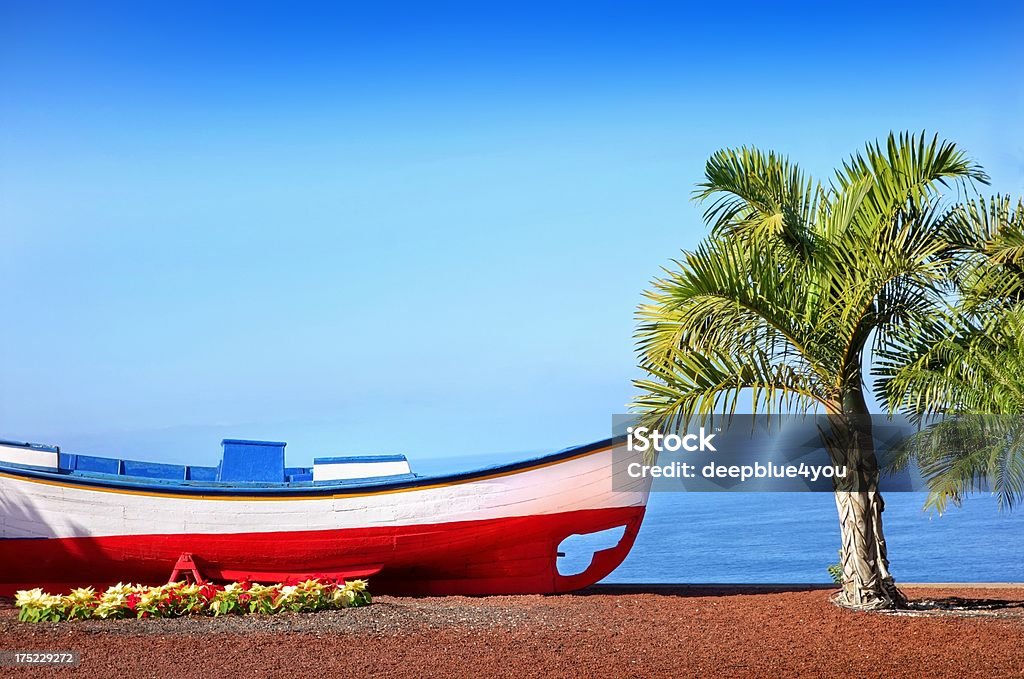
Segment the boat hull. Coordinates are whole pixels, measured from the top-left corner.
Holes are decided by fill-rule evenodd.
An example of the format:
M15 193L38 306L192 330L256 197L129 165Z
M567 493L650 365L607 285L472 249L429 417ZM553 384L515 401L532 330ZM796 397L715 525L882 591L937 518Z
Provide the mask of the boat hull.
M213 494L209 492L100 486L44 475L29 475L0 470L0 505L3 535L0 541L0 595L39 585L55 591L83 585L102 586L120 581L155 583L165 581L181 553L191 553L205 578L284 583L314 577L333 579L370 577L374 592L410 594L498 594L563 592L587 586L608 575L628 555L645 513L648 484L616 476L611 444L527 465L392 487L337 489L299 494ZM622 536L613 547L596 552L584 572L565 576L558 571L558 549L565 538L622 527Z

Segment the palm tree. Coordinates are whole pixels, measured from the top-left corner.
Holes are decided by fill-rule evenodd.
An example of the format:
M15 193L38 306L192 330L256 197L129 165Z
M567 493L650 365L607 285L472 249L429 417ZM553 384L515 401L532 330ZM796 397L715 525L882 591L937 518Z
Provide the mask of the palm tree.
M656 281L638 311L638 355L647 378L635 382L641 392L632 405L649 425L675 429L716 412L735 413L742 393L750 393L754 414L788 409L826 413L830 429L826 443L834 459L857 471L835 489L841 532L842 589L838 602L854 608L895 607L905 602L889 572L882 522L883 500L877 489L878 470L873 448L864 389L863 362L888 343L891 330L907 323L923 326L938 313L954 257L940 230L939 203L942 187L988 178L953 143L906 134L889 136L886 144L869 143L862 154L854 154L826 185L812 180L785 157L748 148L715 152L694 197L705 203L710 235L695 251L687 252Z
M931 491L925 505L942 513L950 501L958 505L966 493L988 488L997 496L1001 508L1009 508L1024 499L1024 384L1024 200L1019 200L1014 208L1008 196L998 196L989 201L975 199L953 210L946 220L947 237L962 255L958 272L960 298L943 323L926 328L903 328L877 365L877 396L892 412L901 411L926 426L921 433L911 438L893 467L900 468L914 461L921 469Z

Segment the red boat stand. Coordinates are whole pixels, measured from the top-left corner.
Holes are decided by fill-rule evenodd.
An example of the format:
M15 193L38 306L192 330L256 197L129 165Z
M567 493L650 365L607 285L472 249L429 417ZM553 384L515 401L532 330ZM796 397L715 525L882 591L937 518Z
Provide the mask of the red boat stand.
M182 553L176 563L168 582L168 584L177 582L180 576L184 575L186 582L191 578L197 584L205 584L205 581L199 571L190 553Z

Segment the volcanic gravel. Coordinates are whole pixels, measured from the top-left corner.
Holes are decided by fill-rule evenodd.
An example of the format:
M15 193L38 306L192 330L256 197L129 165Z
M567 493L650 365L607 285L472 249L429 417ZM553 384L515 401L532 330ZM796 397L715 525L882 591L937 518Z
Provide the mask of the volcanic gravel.
M76 668L0 668L0 676L47 676L73 674L95 677L356 677L562 677L747 676L1024 677L1024 589L908 589L914 600L937 600L959 606L958 610L907 615L850 612L831 605L828 590L745 593L742 588L682 588L594 590L571 595L420 598L378 597L371 607L311 614L163 620L82 621L56 624L20 624L11 602L0 603L0 650L80 650L82 663Z

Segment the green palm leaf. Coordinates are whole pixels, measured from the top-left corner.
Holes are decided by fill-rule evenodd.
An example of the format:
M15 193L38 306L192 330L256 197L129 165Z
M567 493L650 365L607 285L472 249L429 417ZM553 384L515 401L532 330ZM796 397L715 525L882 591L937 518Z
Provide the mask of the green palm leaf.
M1024 205L1019 200L1014 209L1008 196L968 202L949 211L942 225L957 259L953 278L960 296L959 302L934 323L912 323L895 333L876 364L876 395L893 411L899 410L924 423L937 415L945 418L929 425L910 441L898 464L918 463L930 487L928 506L943 512L950 501L959 504L966 493L988 490L996 495L1001 507L1009 508L1024 498L1024 361L1024 222Z

